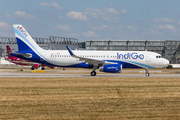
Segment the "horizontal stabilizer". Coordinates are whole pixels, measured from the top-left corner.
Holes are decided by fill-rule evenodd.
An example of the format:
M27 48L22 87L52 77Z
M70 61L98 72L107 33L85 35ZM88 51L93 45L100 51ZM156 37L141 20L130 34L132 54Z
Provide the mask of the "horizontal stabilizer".
M26 58L31 58L32 56L32 54L28 53L22 53L14 52L10 52L13 54L20 55Z

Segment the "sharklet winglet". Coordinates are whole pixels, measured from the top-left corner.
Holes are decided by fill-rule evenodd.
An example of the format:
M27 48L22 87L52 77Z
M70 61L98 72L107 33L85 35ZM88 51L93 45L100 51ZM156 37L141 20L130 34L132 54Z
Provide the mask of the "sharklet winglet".
M66 46L66 47L68 51L72 57L78 58L72 51L69 47L70 46Z

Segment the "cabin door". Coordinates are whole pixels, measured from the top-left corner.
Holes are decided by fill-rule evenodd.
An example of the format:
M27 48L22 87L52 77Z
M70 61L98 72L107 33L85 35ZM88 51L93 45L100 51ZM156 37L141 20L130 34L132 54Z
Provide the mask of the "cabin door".
M147 52L146 53L146 62L151 62L151 53Z

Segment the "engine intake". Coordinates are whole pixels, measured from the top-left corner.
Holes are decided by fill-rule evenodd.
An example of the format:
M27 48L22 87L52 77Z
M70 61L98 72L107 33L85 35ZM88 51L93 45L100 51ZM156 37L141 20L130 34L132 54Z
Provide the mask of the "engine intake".
M115 73L120 73L122 68L122 65L120 64L111 64L107 65L104 65L101 67L99 69L100 72Z

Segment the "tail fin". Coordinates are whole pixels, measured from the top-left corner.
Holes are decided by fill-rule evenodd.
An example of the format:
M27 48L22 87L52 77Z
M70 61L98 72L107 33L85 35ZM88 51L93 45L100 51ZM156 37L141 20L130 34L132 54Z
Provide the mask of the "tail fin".
M12 56L10 54L12 51L9 45L6 46L7 49L8 57Z
M19 51L28 51L30 50L37 51L37 49L41 49L38 45L32 38L25 29L22 25L18 24L15 24L13 25L16 38L18 46Z

